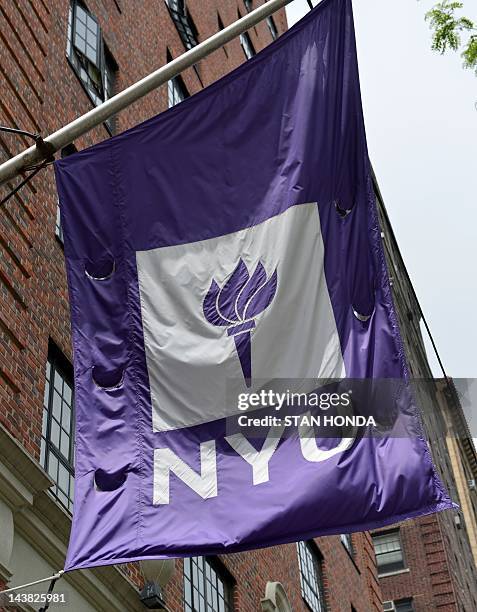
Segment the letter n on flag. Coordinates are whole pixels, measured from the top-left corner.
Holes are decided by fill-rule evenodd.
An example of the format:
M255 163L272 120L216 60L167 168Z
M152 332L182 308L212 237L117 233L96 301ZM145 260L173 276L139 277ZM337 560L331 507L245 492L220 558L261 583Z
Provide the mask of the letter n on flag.
M285 436L258 442L238 433L227 437L226 418L238 413L237 404L226 400L227 381L233 381L237 394L255 390L254 380L343 377L362 378L406 378L407 373L383 254L364 131L351 4L350 0L326 0L274 43L238 69L177 106L121 134L56 163L71 306L75 375L76 429L75 507L66 570L151 558L225 553L284 543L316 536L369 529L453 506L436 475L415 411L402 407L414 436L346 438L325 452L317 439Z

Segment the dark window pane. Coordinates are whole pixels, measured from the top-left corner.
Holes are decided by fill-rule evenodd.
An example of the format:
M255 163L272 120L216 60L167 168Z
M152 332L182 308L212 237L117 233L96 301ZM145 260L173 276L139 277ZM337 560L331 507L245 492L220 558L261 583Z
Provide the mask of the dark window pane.
M405 599L403 600L395 601L394 603L396 611L397 612L413 612L414 608L413 609L412 599Z

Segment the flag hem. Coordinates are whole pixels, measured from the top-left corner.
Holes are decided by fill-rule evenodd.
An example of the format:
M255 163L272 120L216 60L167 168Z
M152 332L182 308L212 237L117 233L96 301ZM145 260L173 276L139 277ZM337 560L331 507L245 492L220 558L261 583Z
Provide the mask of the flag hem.
M358 529L352 524L323 530L306 532L298 536L294 534L287 538L277 538L266 543L254 542L253 547L248 544L227 546L227 550L205 547L190 554L177 552L172 555L167 554L146 556L140 555L130 558L124 557L117 559L104 560L91 563L81 564L70 567L65 567L66 572L77 570L134 562L144 560L182 558L188 558L196 556L225 555L241 552L248 552L282 545L291 544L304 540L336 535L343 533L362 532L369 531L415 518L446 510L459 509L459 505L449 499L440 501L424 508L398 514L384 519L367 522Z

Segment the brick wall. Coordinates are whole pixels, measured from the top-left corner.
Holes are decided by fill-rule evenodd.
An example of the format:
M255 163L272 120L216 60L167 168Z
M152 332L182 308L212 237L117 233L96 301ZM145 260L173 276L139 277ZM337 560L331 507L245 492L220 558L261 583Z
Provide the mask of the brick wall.
M351 612L353 606L356 612L380 612L382 608L381 601L381 594L378 583L371 540L369 534L353 534L353 544L356 552L353 559L349 554L337 536L315 539L318 547L323 556L324 590L326 609L335 612ZM302 599L300 587L299 565L296 544L291 544L272 548L224 556L220 559L237 581L234 591L235 612L256 612L260 609L259 602L265 595L265 586L268 581L277 581L283 584L294 612L309 612L309 608ZM170 584L166 588L166 601L172 612L181 612L182 606L183 579L180 562L179 568ZM367 588L367 579L369 575L374 584L373 592ZM371 569L368 562L368 554L372 554L373 561Z

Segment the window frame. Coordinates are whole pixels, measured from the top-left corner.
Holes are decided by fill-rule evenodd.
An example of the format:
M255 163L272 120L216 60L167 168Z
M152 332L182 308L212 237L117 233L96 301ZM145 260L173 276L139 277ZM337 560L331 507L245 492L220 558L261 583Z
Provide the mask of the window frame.
M111 52L105 43L101 27L97 18L87 7L82 0L70 0L68 17L66 55L69 63L87 96L94 106L99 106L115 94L116 84L116 74L118 66ZM75 43L75 38L77 25L76 20L76 14L78 7L86 13L88 17L97 24L97 39L98 43L96 63L86 56ZM116 130L116 118L114 115L103 123L110 135L114 134ZM100 89L89 72L89 63L98 71L101 78ZM83 71L86 77L81 76Z
M275 20L274 20L272 15L271 15L266 18L266 22L268 26L271 36L273 41L277 39L279 36L278 28L276 26Z
M414 612L413 598L409 598L405 598L397 600L394 600L394 604L396 612L403 612L402 607L400 611L399 606L406 605L408 606L408 608L405 612Z
M192 18L187 8L185 0L164 0L169 12L169 13L184 46L186 50L190 50L198 44L198 31Z
M56 215L55 228L55 236L57 240L58 240L62 247L64 247L64 233L61 220L61 214L59 202L59 199L57 199Z
M50 341L48 349L48 355L45 370L45 390L43 402L42 425L40 452L40 464L55 482L49 490L58 502L71 514L74 497L74 481L75 471L74 467L75 437L74 383L73 369L70 363L57 347ZM64 388L63 383L67 383L71 391L71 395L68 406L70 411L68 431L63 425L63 402L68 403L63 394ZM60 485L58 476L60 465L66 470L69 480L67 493ZM61 410L59 420L54 417L54 396L55 392L59 395L61 402ZM61 449L62 431L68 435L68 458L64 455ZM59 425L59 439L57 446L52 438L52 429L53 421ZM50 472L50 465L51 455L56 459L56 477ZM62 385L61 396L55 384L56 375L60 376ZM59 488L66 498L66 504L58 492Z
M400 528L392 529L372 534L373 545L376 559L376 563L379 576L405 571L407 567L402 540ZM390 551L386 551L381 553L376 553L376 539L380 538L384 538L387 536L392 536L396 534L399 545L399 549L394 549ZM379 556L391 553L399 550L401 554L401 558L400 562L389 563L386 565L379 565ZM393 567L399 563L401 567Z
M182 78L179 75L169 80L167 84L168 90L168 108L172 108L182 102L190 96ZM171 99L170 92L172 88L174 92L176 91L180 91L179 100L171 104ZM175 92L174 95L175 98Z
M355 550L353 541L352 537L352 533L341 533L340 536L340 540L343 546L349 555L353 558L354 558L355 554Z
M311 612L326 612L327 608L324 590L324 584L323 557L316 543L312 540L297 542L297 552L299 567L301 595L303 600ZM311 563L313 564L315 583L314 585L310 583L309 558L311 558ZM312 593L319 607L315 607L315 602L310 600L305 585ZM305 559L302 553L302 548L309 553L309 557Z
M177 75L167 81L167 97L168 109L172 108L178 104L179 104L189 97L190 97L190 94L181 75ZM176 88L181 91L182 98L177 102L170 104L170 96L171 88ZM166 60L168 64L173 59L171 52L167 49Z
M89 11L85 5L79 0L73 0L72 3L71 42L72 46L76 48L77 52L94 64L97 69L101 71L103 59L101 50L102 32L99 22L95 15ZM97 38L96 58L94 61L88 57L86 49L83 51L77 46L75 41L77 32L77 12L79 8L84 12L87 20L89 19L95 23L96 27L96 40ZM81 36L87 45L87 38Z
M256 51L254 47L250 36L248 32L247 31L242 33L241 33L239 38L242 49L247 60L249 60L256 55ZM249 55L247 50L249 46L251 49L251 54ZM244 44L244 41L246 41L246 44Z
M220 609L226 612L234 612L234 601L233 594L235 585L235 581L233 577L218 557L212 556L200 556L196 557L184 558L183 575L183 608L185 612L197 612L201 609L210 612L217 609L215 606L219 603L219 596L223 600L223 605ZM217 588L215 588L211 579L213 575L216 579ZM219 584L222 584L222 593L220 593ZM196 602L195 592L200 597ZM187 583L189 583L189 596L187 590ZM199 568L199 562L202 564Z

